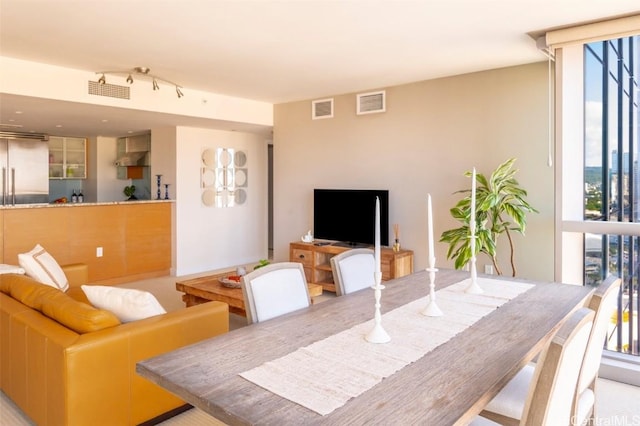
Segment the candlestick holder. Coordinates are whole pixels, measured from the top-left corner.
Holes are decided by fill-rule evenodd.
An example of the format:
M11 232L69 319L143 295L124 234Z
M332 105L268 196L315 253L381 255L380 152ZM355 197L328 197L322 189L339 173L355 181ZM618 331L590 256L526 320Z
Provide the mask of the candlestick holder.
M429 272L430 287L429 302L425 309L421 313L426 316L436 317L444 315L443 313L436 303L435 284L435 275L438 270L438 268L430 267L425 270Z
M369 343L386 343L391 340L388 334L382 326L380 309L381 305L380 301L381 299L381 291L386 287L381 284L381 280L382 272L374 272L374 277L376 284L373 288L374 289L375 303L375 314L374 318L375 322L374 328L364 337Z
M483 292L482 288L478 285L477 280L476 260L475 251L475 235L471 236L472 244L471 249L472 247L472 253L470 269L471 277L471 281L465 292L471 294L482 294Z
M164 198L165 200L169 200L169 195L168 190L169 184L164 184L165 188L165 194Z
M158 174L157 176L156 174L157 190L157 198L155 199L160 200L161 198L161 179L162 175Z

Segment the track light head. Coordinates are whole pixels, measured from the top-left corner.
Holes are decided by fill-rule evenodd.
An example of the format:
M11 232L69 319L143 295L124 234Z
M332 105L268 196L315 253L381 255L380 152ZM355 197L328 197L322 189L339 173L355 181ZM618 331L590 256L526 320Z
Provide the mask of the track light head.
M159 81L175 86L177 97L180 98L184 96L181 86L174 82L168 80L156 75L152 74L150 68L144 67L136 67L126 70L99 71L95 74L101 74L101 76L98 80L98 84L102 85L106 84L106 74L118 74L127 76L126 82L132 85L134 80L132 76L135 75L139 78L147 79L151 79L153 91L155 91L160 89L158 82Z
M145 67L136 67L133 69L135 73L141 74L145 74L145 75L149 74L150 70L149 68Z

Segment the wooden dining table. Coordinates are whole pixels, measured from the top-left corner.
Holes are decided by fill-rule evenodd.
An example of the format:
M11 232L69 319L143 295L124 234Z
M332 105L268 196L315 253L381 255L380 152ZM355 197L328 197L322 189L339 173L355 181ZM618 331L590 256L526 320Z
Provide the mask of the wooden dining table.
M511 378L538 354L568 316L587 301L593 288L555 283L523 281L510 278L504 280L535 284L532 288L504 304L463 331L327 415L322 415L267 390L243 378L239 374L367 321L374 317L374 292L368 289L332 299L274 319L240 328L223 335L140 362L136 366L137 373L175 394L185 401L227 424L315 425L378 424L463 425L471 421ZM421 271L407 276L385 282L381 302L381 313L387 312L429 295L428 273ZM441 289L468 278L468 272L441 269L436 276L436 289ZM456 311L447 311L444 316L456 316Z

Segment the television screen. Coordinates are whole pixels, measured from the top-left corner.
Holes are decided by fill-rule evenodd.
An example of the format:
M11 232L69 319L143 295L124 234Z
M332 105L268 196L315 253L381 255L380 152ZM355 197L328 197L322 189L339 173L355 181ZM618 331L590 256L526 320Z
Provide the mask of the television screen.
M388 217L389 195L389 190L322 189L314 189L314 239L334 240L348 246L365 246L374 244L375 236L375 205L376 197L380 198L380 242L382 246L389 246L389 221Z

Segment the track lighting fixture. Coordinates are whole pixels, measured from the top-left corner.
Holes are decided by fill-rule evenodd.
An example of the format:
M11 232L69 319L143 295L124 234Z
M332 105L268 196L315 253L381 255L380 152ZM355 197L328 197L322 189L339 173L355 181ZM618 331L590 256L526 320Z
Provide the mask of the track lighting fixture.
M116 74L127 75L126 82L133 85L134 80L132 76L135 75L138 77L145 77L151 79L152 83L152 87L154 91L160 89L158 82L159 81L175 86L178 98L185 96L181 90L181 86L171 81L150 73L150 69L146 67L136 67L129 70L100 71L95 73L101 75L97 82L102 85L106 84L106 74Z

